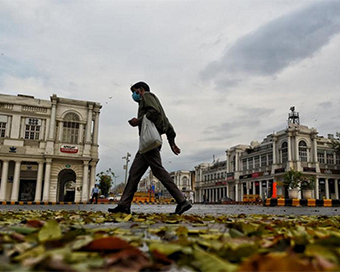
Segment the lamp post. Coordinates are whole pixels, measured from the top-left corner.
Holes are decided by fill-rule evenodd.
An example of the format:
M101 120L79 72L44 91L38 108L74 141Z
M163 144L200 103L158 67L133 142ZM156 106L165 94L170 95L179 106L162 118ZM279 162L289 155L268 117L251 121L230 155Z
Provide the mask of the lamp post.
M130 162L129 157L132 155L128 152L127 151L127 155L121 158L126 160L124 167L123 165L123 169L125 169L125 179L124 184L126 187L127 180L128 164L129 160Z

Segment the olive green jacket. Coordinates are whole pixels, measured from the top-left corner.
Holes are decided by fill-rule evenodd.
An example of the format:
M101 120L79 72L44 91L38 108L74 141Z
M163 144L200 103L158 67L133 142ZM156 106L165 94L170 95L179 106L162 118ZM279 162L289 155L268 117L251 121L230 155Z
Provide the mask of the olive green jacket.
M138 119L141 120L145 114L148 119L154 123L157 129L161 135L166 134L170 146L173 146L175 144L175 140L176 134L173 127L166 116L166 115L159 100L156 95L150 92L145 92L142 99L139 103L138 114ZM139 130L141 126L141 122L140 121Z

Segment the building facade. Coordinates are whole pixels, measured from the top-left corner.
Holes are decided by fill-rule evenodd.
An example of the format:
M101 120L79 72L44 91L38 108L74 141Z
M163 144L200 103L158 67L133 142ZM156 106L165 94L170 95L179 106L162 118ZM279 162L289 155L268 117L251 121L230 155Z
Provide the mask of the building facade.
M283 181L283 177L284 173L292 169L302 172L304 175L315 176L317 181L314 190L314 198L339 199L340 175L340 157L330 145L331 141L340 141L336 139L330 133L327 138L318 135L317 130L300 124L298 114L293 109L289 115L287 128L282 130L268 135L261 143L253 142L249 145L236 145L226 150L226 161L218 164L210 165L200 165L195 167L196 177L196 193L197 197L196 201L203 201L204 196L209 199L209 202L218 202L222 197L227 196L237 201L243 201L243 195L257 195L261 198L272 197L273 193L273 189L278 189L277 194L287 198L287 192L281 187L276 187L277 181Z
M16 96L0 94L0 156L1 168L0 201L49 201L53 202L64 201L88 201L90 189L94 186L96 173L96 166L99 160L98 151L99 116L101 107L100 103L62 98L54 94L49 100L37 99L31 96L23 95Z

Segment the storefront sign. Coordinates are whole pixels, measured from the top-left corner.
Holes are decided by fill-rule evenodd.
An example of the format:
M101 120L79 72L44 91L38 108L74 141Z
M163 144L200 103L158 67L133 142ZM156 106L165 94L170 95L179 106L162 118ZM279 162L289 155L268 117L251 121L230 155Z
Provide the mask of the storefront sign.
M285 172L285 168L277 168L279 169L275 169L275 173L281 173Z
M340 170L330 169L320 169L321 173L330 174L340 174Z
M65 168L70 168L72 166L68 164L67 165L66 163Z
M316 168L310 167L303 167L303 171L306 172L316 172Z
M248 174L246 175L240 175L240 179L242 179L251 178L252 176L252 174Z
M255 177L259 177L259 173L257 171L256 173L252 173L252 175L250 175L254 178Z
M78 148L77 146L67 145L63 145L60 147L60 151L66 153L78 153Z

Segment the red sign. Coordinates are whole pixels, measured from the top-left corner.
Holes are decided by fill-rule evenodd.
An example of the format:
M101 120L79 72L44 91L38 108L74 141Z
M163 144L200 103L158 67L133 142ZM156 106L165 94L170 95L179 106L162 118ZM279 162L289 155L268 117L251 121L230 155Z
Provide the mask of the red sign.
M256 173L252 173L252 177L259 177L259 173L257 171Z
M60 147L60 151L66 153L78 153L78 148L77 146L67 145L63 145Z

